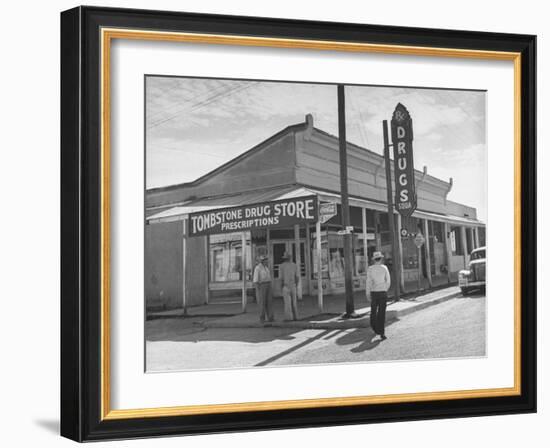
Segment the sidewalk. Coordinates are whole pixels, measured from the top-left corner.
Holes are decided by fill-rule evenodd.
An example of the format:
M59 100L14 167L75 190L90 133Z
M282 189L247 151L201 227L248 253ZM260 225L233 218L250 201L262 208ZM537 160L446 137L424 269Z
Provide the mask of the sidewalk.
M345 298L343 294L324 297L324 308L323 313L319 313L316 296L304 296L302 300L298 301L299 321L284 321L283 298L274 298L273 304L275 321L269 324L273 327L315 329L333 329L369 327L370 307L363 291L358 291L354 295L357 318L343 319L342 315L345 309ZM255 328L267 326L259 321L257 303L249 303L246 312L242 312L240 303L236 301L229 303L211 304L190 308L184 317L182 309L151 313L148 314L147 319L172 318L191 318L199 321L204 318L200 324L206 328ZM398 319L409 314L456 297L460 294L460 290L456 285L424 294L416 297L406 298L396 302L389 302L386 313L388 321Z

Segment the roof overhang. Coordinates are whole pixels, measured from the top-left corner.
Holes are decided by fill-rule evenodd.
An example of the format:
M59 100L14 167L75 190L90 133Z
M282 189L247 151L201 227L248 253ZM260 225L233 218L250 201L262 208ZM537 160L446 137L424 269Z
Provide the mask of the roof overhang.
M290 190L286 187L278 189L270 190L268 195L262 191L254 195L245 195L239 194L223 197L218 200L210 198L194 201L188 204L173 207L148 217L146 221L150 224L166 222L183 221L192 213L264 202L294 198L313 195L317 195L320 201L341 203L341 198L339 194L303 187L297 187ZM478 220L451 215L446 215L416 210L412 215L413 217L457 225L472 227L485 227L484 223ZM384 212L388 212L386 203L377 202L355 197L349 197L349 205L351 206Z

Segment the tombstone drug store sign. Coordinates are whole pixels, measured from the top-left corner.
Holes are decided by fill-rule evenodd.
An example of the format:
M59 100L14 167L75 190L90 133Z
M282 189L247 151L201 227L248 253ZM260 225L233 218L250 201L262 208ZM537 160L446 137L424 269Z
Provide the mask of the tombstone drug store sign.
M239 232L260 228L289 227L296 224L315 223L318 219L318 200L316 195L259 203L192 213L189 216L189 237L226 233Z

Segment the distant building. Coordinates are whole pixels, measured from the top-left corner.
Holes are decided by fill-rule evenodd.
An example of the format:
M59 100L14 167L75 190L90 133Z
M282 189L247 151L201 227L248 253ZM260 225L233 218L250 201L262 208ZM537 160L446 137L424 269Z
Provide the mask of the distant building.
M343 237L336 233L341 230L340 205L339 151L338 138L314 127L312 115L306 115L306 121L286 128L230 161L192 182L146 190L145 289L147 307L172 308L208 303L241 291L243 287L252 288L251 282L243 283L243 276L250 281L254 261L259 254L267 254L275 279L284 251L296 254L295 240L299 239L299 257L304 294L317 294L317 254L315 225L303 225L295 235L295 228L256 228L243 232L219 234L189 238L185 236L185 223L190 213L199 211L313 195L317 196L320 203L337 202L337 214L321 226L322 285L324 294L342 292L344 287L343 252ZM410 236L398 239L401 256L402 287L412 289L416 287L419 263L426 284L435 285L456 281L458 271L468 265L470 251L485 244L485 225L477 219L476 209L447 199L453 180L445 181L429 175L425 169L415 172L418 206L411 218L403 219L397 214L398 229L405 229ZM354 228L353 238L354 288L363 288L366 267L373 251L380 250L385 253L388 265L393 263L386 202L386 182L383 156L348 142L348 163L351 224ZM420 231L427 238L420 259L411 235ZM280 295L280 283L274 279L274 295ZM246 244L243 257L243 240Z

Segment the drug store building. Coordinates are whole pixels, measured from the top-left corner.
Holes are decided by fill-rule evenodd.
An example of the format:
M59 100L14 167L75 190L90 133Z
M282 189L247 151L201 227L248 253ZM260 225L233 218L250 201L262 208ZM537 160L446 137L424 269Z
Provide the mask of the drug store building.
M320 290L327 301L330 295L344 291L344 256L340 203L339 148L338 138L315 127L311 115L307 115L304 122L290 126L193 182L146 190L145 262L145 294L148 308L178 308L217 302L232 297L253 297L252 271L259 255L267 255L273 278L274 296L281 296L281 286L277 276L284 252L290 252L300 268L302 294L319 295ZM419 275L424 288L456 281L458 271L468 265L470 251L485 244L485 224L477 219L475 208L448 200L452 179L445 181L429 175L425 166L422 171L415 171L418 206L412 216L406 219L395 213L394 218L403 236L398 238L402 290L416 289ZM373 252L380 249L385 255L387 264L392 265L392 251L386 201L386 184L384 158L379 154L348 142L348 171L350 214L353 231L353 284L355 289L364 288L366 268ZM291 208L295 216L275 220L273 215L262 215L268 208L272 212L278 207ZM420 231L427 241L418 252L413 236ZM318 208L330 212L318 220Z

